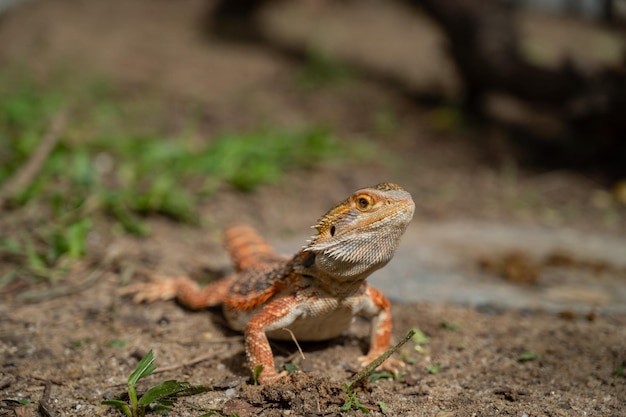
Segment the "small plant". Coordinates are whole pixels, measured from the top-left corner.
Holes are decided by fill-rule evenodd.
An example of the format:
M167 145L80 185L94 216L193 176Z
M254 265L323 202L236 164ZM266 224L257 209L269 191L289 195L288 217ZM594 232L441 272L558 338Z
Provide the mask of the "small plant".
M441 371L441 364L438 362L432 366L428 368L427 367L427 372L430 374L436 375L437 374Z
M386 414L386 413L388 410L388 406L382 401L378 401L375 403L379 406L381 413Z
M121 348L125 346L126 344L127 343L123 340L113 340L108 342L104 345L107 347L114 348Z
M368 376L368 382L374 382L380 379L395 379L396 375L394 373L386 371L382 371L378 372L375 372Z
M454 331L460 331L462 328L461 324L454 322L453 322L444 321L440 323L440 327L447 330Z
M359 410L367 414L371 411L368 408L361 405L357 397L355 392L350 388L348 384L344 385L344 390L347 394L347 398L345 402L339 409L340 412L346 412L352 409Z
M253 383L254 385L258 385L261 372L263 371L263 365L257 365L253 370Z
M298 366L292 363L288 363L283 366L283 368L286 372L287 371L288 374L292 374L298 371L299 370Z
M24 399L1 398L0 398L0 401L7 403L12 403L17 404L22 406L26 406L31 405L31 401Z
M403 362L409 365L413 365L416 362L414 358L407 353L405 352L401 352L400 355Z
M75 350L85 346L89 344L91 341L92 340L88 338L84 338L79 340L78 340L70 344L69 347L71 350Z
M429 343L430 342L430 338L420 329L416 327L415 326L412 330L414 331L414 334L411 339L414 343L416 345L424 345Z
M143 417L148 407L153 404L154 410L162 413L167 412L172 408L174 398L194 395L209 391L209 387L199 386L193 386L186 382L181 382L174 380L168 380L147 390L142 396L138 397L136 389L136 385L139 380L148 376L154 372L157 368L154 364L154 357L151 349L139 362L136 368L128 379L128 395L130 403L117 399L101 401L101 404L115 407L127 417Z
M526 351L519 355L516 359L519 362L523 362L530 361L541 358L543 356L539 353L534 351Z
M420 353L426 353L426 349L423 347L430 342L430 338L420 329L415 326L412 330L415 332L411 339L413 341L415 350Z

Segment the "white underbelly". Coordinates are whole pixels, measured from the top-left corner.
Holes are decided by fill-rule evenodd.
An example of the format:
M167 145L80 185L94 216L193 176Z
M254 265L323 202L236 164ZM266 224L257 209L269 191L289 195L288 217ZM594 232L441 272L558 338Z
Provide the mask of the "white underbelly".
M353 314L349 308L341 307L327 313L316 316L300 317L285 327L290 330L298 341L319 341L331 339L338 336L343 332L348 329L352 322ZM245 311L235 310L225 306L224 313L226 318L231 328L240 331L244 331L246 325L252 316L256 314L258 310ZM291 340L291 333L282 329L279 329L267 332L268 338L280 340Z

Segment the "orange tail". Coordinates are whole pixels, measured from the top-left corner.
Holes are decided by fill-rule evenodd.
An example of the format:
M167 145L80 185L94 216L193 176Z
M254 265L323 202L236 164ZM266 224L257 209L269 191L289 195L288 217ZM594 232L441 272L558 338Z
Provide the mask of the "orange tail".
M234 264L236 271L239 272L266 263L284 260L284 257L277 253L252 227L243 225L228 227L224 233L225 245Z

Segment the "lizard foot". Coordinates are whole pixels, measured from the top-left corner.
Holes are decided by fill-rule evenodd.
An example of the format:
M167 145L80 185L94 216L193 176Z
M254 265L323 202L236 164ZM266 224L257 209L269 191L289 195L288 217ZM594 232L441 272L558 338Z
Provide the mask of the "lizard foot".
M147 283L140 283L129 285L118 290L118 294L123 295L134 294L133 301L138 304L144 302L149 303L161 300L162 301L170 300L176 297L180 280L187 279L183 277L172 279L167 279L162 277L158 277L155 280Z
M269 385L274 383L287 376L289 372L285 371L282 371L278 373L274 372L267 372L263 371L259 377L259 382L264 385Z

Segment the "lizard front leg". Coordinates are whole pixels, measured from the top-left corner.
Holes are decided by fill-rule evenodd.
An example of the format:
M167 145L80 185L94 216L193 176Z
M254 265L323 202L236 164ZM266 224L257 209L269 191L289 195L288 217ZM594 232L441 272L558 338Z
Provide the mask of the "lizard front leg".
M248 365L252 371L259 365L263 367L259 377L259 382L265 384L270 383L286 375L286 372L276 373L273 355L266 334L267 331L277 330L287 327L296 320L300 313L298 311L298 303L295 296L285 296L272 301L251 318L246 327L244 332L245 348Z
M365 300L365 304L362 314L372 318L370 334L370 347L367 355L360 357L359 362L363 367L385 352L389 347L391 342L392 326L391 305L387 298L378 290L371 286L367 285L364 296ZM382 369L393 372L404 365L401 361L389 358L381 366Z

